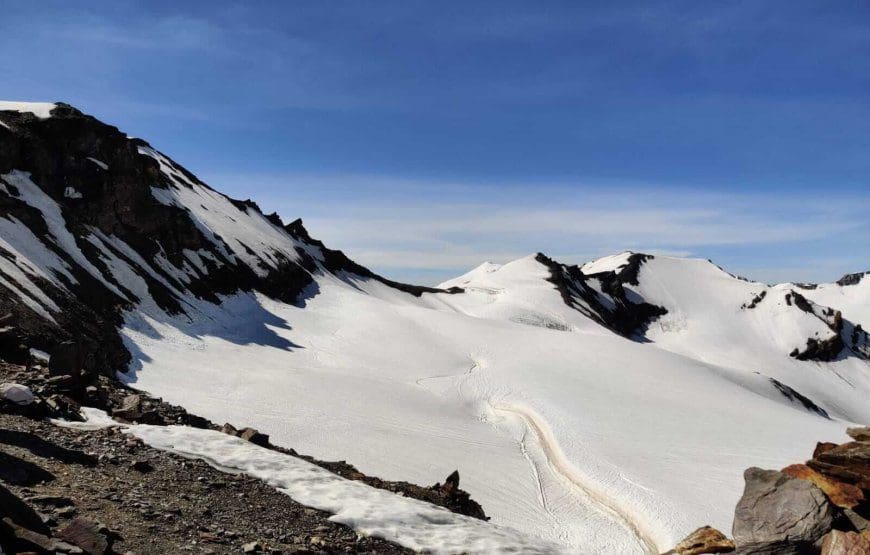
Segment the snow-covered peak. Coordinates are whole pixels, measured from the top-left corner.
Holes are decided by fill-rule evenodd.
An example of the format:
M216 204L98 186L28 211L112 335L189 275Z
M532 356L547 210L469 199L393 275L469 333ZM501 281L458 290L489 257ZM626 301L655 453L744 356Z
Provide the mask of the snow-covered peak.
M13 111L21 113L31 113L41 119L45 119L51 117L51 111L57 107L56 103L19 102L15 101L0 101L0 112L5 111Z
M618 254L605 256L590 262L585 263L581 267L582 272L587 275L605 272L617 271L627 265L630 257L633 253L629 250Z

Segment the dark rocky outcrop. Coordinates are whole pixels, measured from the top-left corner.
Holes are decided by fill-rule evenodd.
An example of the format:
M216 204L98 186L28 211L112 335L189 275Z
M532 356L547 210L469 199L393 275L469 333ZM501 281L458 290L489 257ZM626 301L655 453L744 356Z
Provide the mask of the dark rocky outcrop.
M615 332L633 339L643 340L642 334L645 327L650 321L667 313L665 308L646 303L638 299L631 300L623 284L638 285L637 279L640 267L651 255L634 253L629 256L627 264L618 270L587 275L583 273L579 266L558 263L542 253L537 253L536 260L547 267L551 273L548 281L554 284L566 305L580 312ZM606 299L588 284L590 280L598 280Z
M856 273L847 274L840 278L836 283L841 286L847 286L856 285L861 282L864 277L870 274L870 272L862 272Z
M85 376L84 388L96 372L111 376L127 367L130 355L118 335L122 312L141 300L113 276L104 259L105 253L86 238L96 233L123 241L133 254L107 241L103 246L113 256L125 262L147 286L148 293L167 314L183 313L187 295L217 303L220 295L255 290L287 303L296 302L313 281L312 272L346 273L346 279L375 280L417 296L437 289L407 285L387 280L310 237L299 219L285 227L277 215L262 216L281 234L286 234L288 245L298 244L295 261L278 251L259 253L247 248L257 270L228 256L232 251L220 236L206 236L186 207L160 202L152 191L207 185L177 163L164 157L169 173L164 173L156 159L139 151L150 146L61 102L47 119L13 111L0 111L0 185L11 194L0 196L0 217L20 222L69 268L71 279L59 273L57 284L33 276L40 289L59 309L50 321L19 300L16 293L0 285L0 354L6 360L23 363L28 355L22 346L34 347L53 354L50 370L56 375ZM33 183L58 206L65 225L88 264L99 273L99 278L58 244L41 212L20 196L10 172L26 172ZM184 282L167 267L190 267L186 252L208 252L201 262L206 269L191 271ZM226 199L240 210L257 218L262 214L255 202ZM150 267L145 269L133 259L140 256ZM0 255L13 260L15 255L0 249ZM153 263L158 257L169 264Z
M810 399L787 385L774 378L769 378L770 381L782 395L791 401L797 402L809 411L829 419L829 416L827 412Z

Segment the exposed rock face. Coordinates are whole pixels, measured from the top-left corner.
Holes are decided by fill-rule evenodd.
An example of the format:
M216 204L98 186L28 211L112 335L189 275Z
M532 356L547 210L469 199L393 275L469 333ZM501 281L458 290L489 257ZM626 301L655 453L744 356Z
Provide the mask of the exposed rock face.
M633 302L624 288L624 284L638 285L637 277L641 265L653 256L635 253L629 256L628 263L617 271L611 271L588 275L584 274L578 266L561 264L541 253L537 253L536 260L549 268L551 274L549 279L560 293L565 304L616 332L629 338L642 339L642 332L650 321L667 313L665 308L642 302ZM588 284L590 280L598 281L603 292L612 306L606 306L601 294Z
M157 306L170 315L184 312L190 297L217 303L219 296L254 290L290 304L313 282L311 273L326 272L377 280L416 296L435 289L400 284L384 279L310 237L299 220L285 226L276 215L265 216L254 202L232 200L210 189L195 176L148 145L65 104L58 104L44 120L27 113L0 110L0 218L14 233L34 235L21 242L42 252L64 270L38 275L29 272L27 277L39 300L21 301L26 294L0 285L0 352L8 361L23 362L26 354L22 344L52 353L50 368L52 375L89 376L97 371L111 376L126 367L130 357L116 330L123 324L121 313L139 303L144 293L131 291L129 283L114 275L113 266L123 265L126 275L131 272ZM234 237L220 236L197 219L210 211L197 200L192 206L173 200L179 195L198 195L197 191L217 200L227 219L255 224L254 237L268 234L271 246L258 244L256 250ZM15 255L0 248L0 256L15 262Z
M721 532L709 526L704 526L696 530L690 534L665 555L673 554L676 555L695 555L719 553L727 553L735 550L735 544Z
M820 407L813 401L789 386L773 378L769 378L769 380L788 400L800 403L804 408L825 418L829 418L827 411Z
M847 274L842 277L836 282L838 285L845 286L856 285L861 282L864 277L870 274L870 272L861 272L857 273Z
M744 493L736 508L732 533L741 553L765 553L775 547L779 553L789 549L796 553L809 548L831 528L835 512L833 507L823 492L809 481L797 479L775 470L765 470L753 467L744 472L745 486Z
M853 484L865 491L870 491L870 442L862 441L842 444L824 452L807 462L807 465L825 475L832 478L849 484Z

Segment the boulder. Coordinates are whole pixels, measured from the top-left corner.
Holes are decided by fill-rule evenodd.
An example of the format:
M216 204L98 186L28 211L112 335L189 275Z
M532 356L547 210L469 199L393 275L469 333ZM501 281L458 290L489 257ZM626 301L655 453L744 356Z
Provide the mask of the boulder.
M82 348L77 342L71 341L66 341L57 345L51 353L48 366L50 376L70 375L77 381L81 378L84 359L84 353Z
M839 507L849 509L853 508L863 501L864 497L861 489L854 485L838 481L824 475L804 464L794 464L783 469L782 472L787 475L792 477L809 481L815 485L823 491L831 502Z
M269 435L261 433L255 429L247 427L238 431L238 437L255 444L265 447L269 445Z
M140 395L136 394L132 394L126 396L122 402L122 406L112 410L112 417L119 418L131 422L136 422L150 424L158 424L162 423L161 417L155 410L145 407L145 403Z
M132 394L127 396L123 399L121 407L112 410L112 416L130 421L136 420L141 416L142 410L141 396L137 394Z
M809 481L795 478L781 472L751 467L744 472L745 487L744 492L736 507L732 532L739 553L799 553L809 548L831 529L836 511L821 489Z
M861 442L870 442L870 427L866 426L860 427L853 427L847 429L846 433L856 441Z
M104 528L95 522L82 518L75 518L62 530L58 534L59 538L80 548L89 555L103 555L109 551L109 540L103 532Z
M228 423L224 423L221 429L222 433L234 436L238 436L238 431L232 424Z
M867 555L870 551L870 534L853 532L846 532L838 530L833 530L824 537L821 547L821 555Z
M695 555L719 553L727 553L735 550L735 544L721 532L709 526L704 526L696 530L690 534L665 555Z
M35 397L32 391L26 386L15 383L4 383L0 385L0 398L18 405L28 405L34 402Z
M818 456L807 462L808 466L829 477L855 485L863 490L870 490L870 442L856 441L839 445L818 455Z

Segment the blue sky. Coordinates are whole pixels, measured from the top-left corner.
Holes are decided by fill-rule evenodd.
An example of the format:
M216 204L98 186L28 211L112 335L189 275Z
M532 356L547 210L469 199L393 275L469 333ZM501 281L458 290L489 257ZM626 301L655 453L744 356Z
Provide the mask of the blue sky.
M395 278L432 284L489 260L501 262L539 250L570 263L626 249L709 257L732 271L763 280L831 280L846 272L870 269L870 3L861 1L631 2L186 2L6 2L0 10L0 97L9 100L63 100L152 143L227 195L256 200L265 211L277 210L287 221L301 216L312 233L364 264Z

